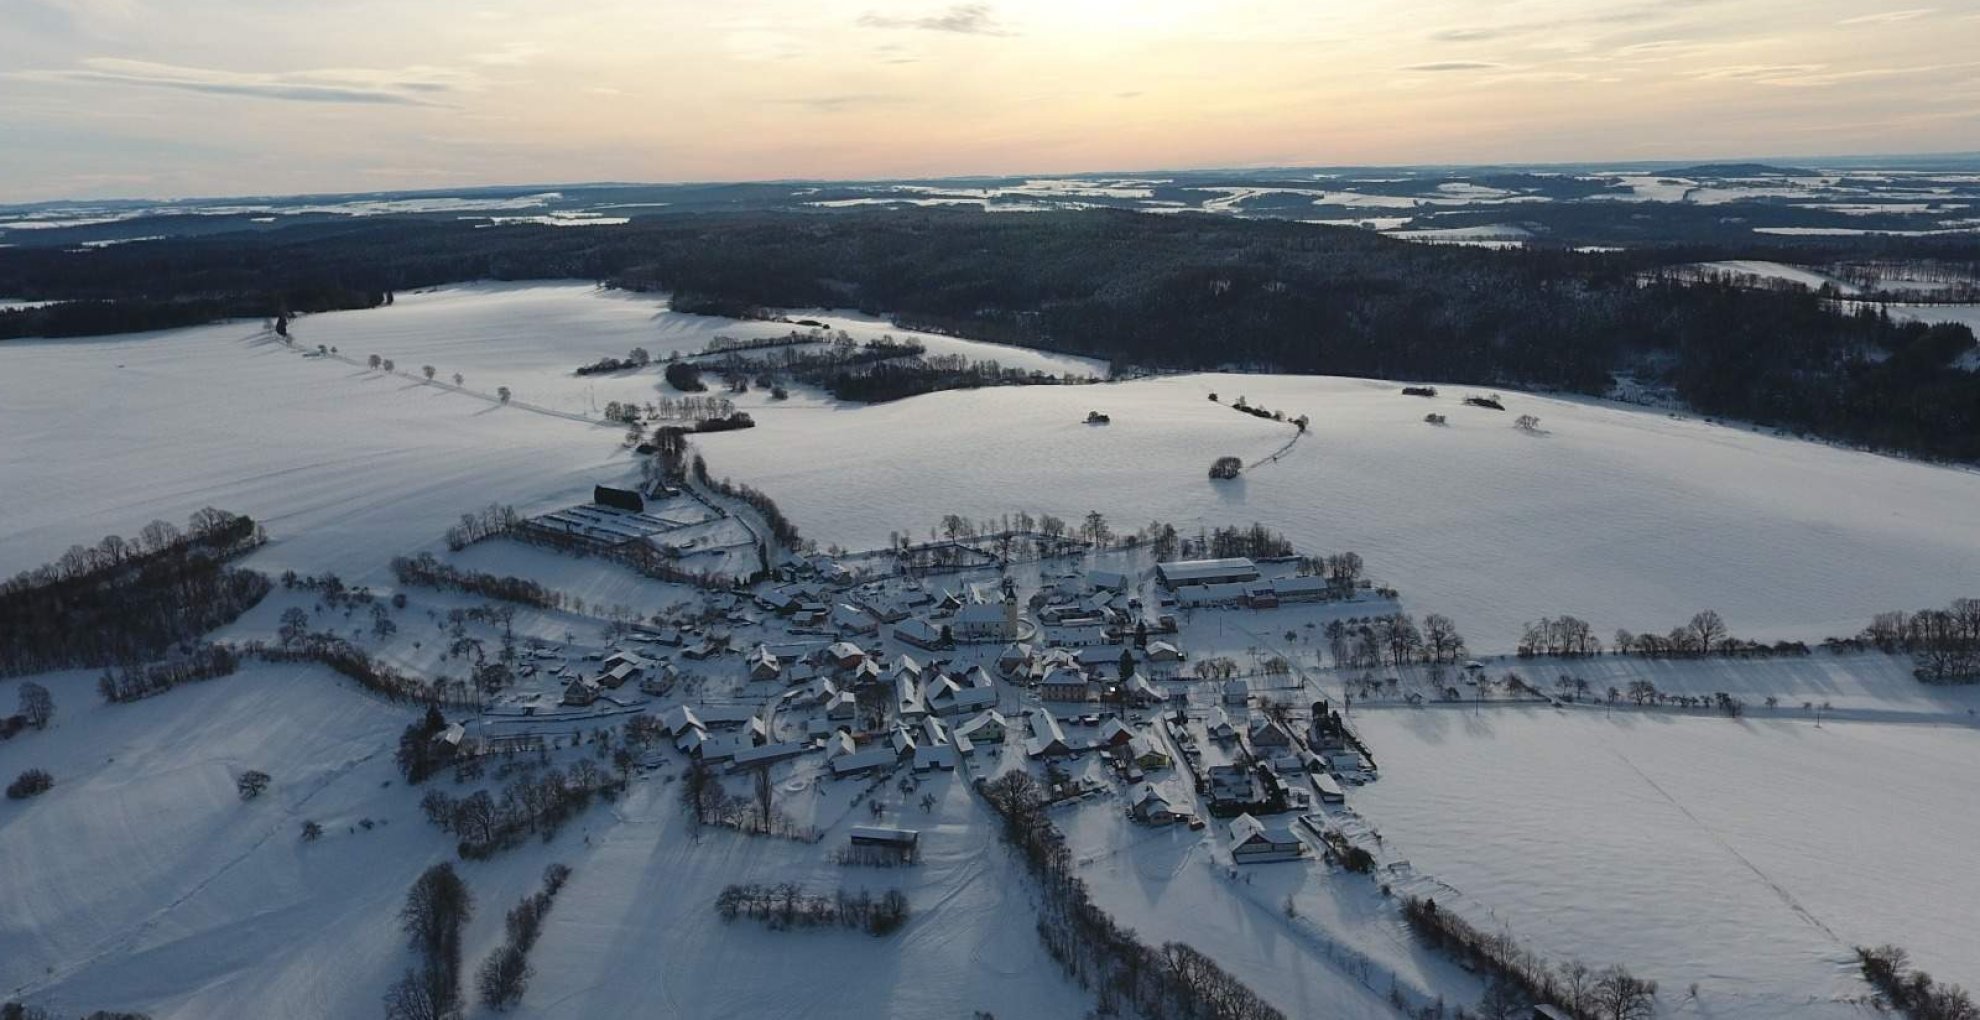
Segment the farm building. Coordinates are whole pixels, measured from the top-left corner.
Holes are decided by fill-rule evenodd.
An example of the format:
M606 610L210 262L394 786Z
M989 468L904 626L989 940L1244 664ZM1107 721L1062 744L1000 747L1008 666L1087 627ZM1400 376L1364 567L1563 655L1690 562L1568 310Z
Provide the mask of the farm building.
M593 503L634 513L642 513L645 508L644 499L637 491L604 486L594 486Z
M1163 585L1172 590L1193 586L1216 584L1245 583L1255 581L1261 576L1256 566L1249 558L1225 558L1166 562L1156 565L1157 575Z
M912 646L926 650L933 650L941 647L944 643L942 629L921 618L910 618L902 621L894 628L893 635L896 639Z

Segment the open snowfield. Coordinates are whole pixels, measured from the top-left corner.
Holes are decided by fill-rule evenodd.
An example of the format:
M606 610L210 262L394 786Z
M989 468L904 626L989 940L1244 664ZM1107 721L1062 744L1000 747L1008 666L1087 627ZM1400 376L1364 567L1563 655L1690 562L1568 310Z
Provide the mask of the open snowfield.
M1971 727L1708 718L1625 711L1439 708L1356 711L1356 724L1381 764L1382 779L1353 793L1350 803L1385 836L1386 851L1461 892L1460 899L1436 894L1488 928L1501 921L1527 944L1556 959L1577 956L1596 966L1618 961L1659 982L1663 1004L1702 1016L1854 1016L1863 991L1849 947L1897 942L1938 979L1980 985L1980 930L1971 921L1980 886L1969 864L1980 821L1961 806L1971 803L1970 777L1980 762L1980 736ZM1700 987L1697 1003L1683 1002L1693 981Z
M0 346L0 433L10 437L0 455L1 572L8 575L51 560L75 542L92 544L106 533L132 534L155 517L179 523L203 505L249 514L266 525L274 541L252 559L259 569L338 570L354 581L378 580L391 556L432 545L460 514L497 501L531 512L587 499L592 483L625 477L634 468L617 429L546 416L326 359L307 359L262 337L259 324L233 323L173 332L94 340L12 341Z
M1459 386L1432 400L1400 396L1392 383L1320 377L1193 375L1094 387L1040 387L944 393L855 410L792 407L759 415L760 429L701 439L719 469L772 492L809 537L856 547L881 547L894 529L922 534L946 512L983 516L1022 508L1075 516L1097 508L1128 529L1155 518L1188 527L1263 521L1311 552L1358 551L1374 576L1399 586L1409 609L1450 614L1478 652L1510 650L1526 621L1567 612L1592 621L1598 631L1668 629L1702 608L1716 607L1741 636L1814 638L1857 632L1878 609L1940 605L1971 592L1980 562L1980 475L1593 402L1512 393L1503 412L1463 406ZM1291 437L1292 428L1243 415L1205 399L1210 392L1313 418L1313 430L1282 459L1222 485L1205 478L1218 454L1263 459ZM1524 434L1509 425L1522 412L1540 416L1543 434ZM1081 424L1089 407L1112 414L1109 427ZM1446 428L1423 423L1429 410L1449 415Z
M411 962L394 917L408 887L425 866L454 857L451 841L419 816L416 791L399 783L389 747L409 713L369 698L317 667L259 667L129 705L102 705L88 673L49 677L59 708L55 727L0 743L0 773L45 766L58 780L52 791L26 803L0 802L0 994L76 1013L99 1008L140 1008L159 1019L376 1016L381 990ZM1091 999L1062 978L1037 942L1021 869L989 834L986 810L954 773L926 783L910 797L885 787L879 796L903 822L924 829L924 861L914 868L860 869L831 864L829 851L844 843L843 822L818 845L740 836L722 829L690 834L674 782L663 776L636 783L620 803L595 806L547 844L534 840L485 862L455 862L477 901L464 948L469 969L501 941L502 913L534 888L544 865L560 861L575 869L532 956L537 974L518 1016L816 1017L967 1016L979 1008L1007 1016L1080 1016ZM772 932L749 920L724 926L712 909L717 892L730 882L799 882L811 891L902 888L915 911L905 930L885 940L842 930ZM234 777L253 767L275 776L269 794L249 804L235 796ZM297 839L302 820L317 819L326 835L311 845ZM934 813L907 802L935 792Z

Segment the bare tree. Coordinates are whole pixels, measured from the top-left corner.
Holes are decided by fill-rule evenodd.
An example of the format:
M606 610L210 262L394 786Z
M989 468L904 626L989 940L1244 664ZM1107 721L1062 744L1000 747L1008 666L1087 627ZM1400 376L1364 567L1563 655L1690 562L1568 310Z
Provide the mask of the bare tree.
M45 729L54 715L54 702L48 689L39 683L32 681L24 681L19 687L19 713L27 723L38 730Z
M429 364L422 366L422 372L425 378L429 382L433 380L436 374L436 370L435 366Z
M1636 978L1618 964L1604 969L1597 977L1590 996L1594 1014L1604 1020L1644 1020L1655 1013L1656 982Z
M1708 655L1728 638L1728 628L1718 613L1709 609L1698 613L1690 621L1688 630L1696 654L1703 656Z
M500 403L505 405L509 403L511 399L511 392L508 386L501 386L497 388L497 395Z

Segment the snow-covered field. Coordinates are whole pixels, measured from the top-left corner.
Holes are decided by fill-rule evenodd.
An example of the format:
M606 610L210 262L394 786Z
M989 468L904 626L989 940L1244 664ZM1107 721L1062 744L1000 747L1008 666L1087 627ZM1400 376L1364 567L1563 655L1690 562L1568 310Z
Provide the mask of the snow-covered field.
M1969 987L1980 984L1980 932L1970 917L1980 886L1968 863L1980 820L1958 806L1971 803L1970 777L1980 762L1980 736L1971 727L1747 718L1743 720L1648 713L1501 707L1357 711L1357 726L1378 757L1383 779L1354 793L1350 801L1384 836L1387 850L1461 893L1461 899L1437 894L1486 927L1501 921L1523 942L1556 959L1577 956L1594 966L1617 962L1660 982L1663 1003L1705 1016L1855 1016L1865 988L1855 974L1850 947L1890 942L1906 946L1923 970ZM1700 986L1696 1004L1685 1002L1692 981Z
M1511 393L1504 412L1463 406L1461 387L1447 387L1436 401L1400 396L1392 383L1314 377L1193 375L1096 387L1041 387L945 393L847 412L795 406L759 415L760 429L702 439L712 463L773 493L809 537L856 547L879 547L895 529L922 534L946 512L982 516L1023 508L1076 516L1097 508L1128 529L1155 518L1188 528L1262 520L1313 552L1358 551L1374 575L1400 587L1408 608L1450 614L1477 651L1510 650L1526 621L1568 612L1593 622L1598 631L1668 629L1702 608L1717 608L1742 636L1812 638L1857 632L1877 610L1939 605L1970 592L1980 566L1980 475L1593 402ZM1216 455L1264 458L1291 437L1291 427L1251 418L1205 399L1210 392L1313 418L1312 430L1282 459L1220 485L1205 476ZM1524 434L1509 425L1522 412L1539 416L1543 434ZM1111 413L1111 426L1081 424L1089 407ZM1432 410L1449 415L1445 428L1421 421Z
M1463 406L1461 386L1425 401L1384 382L1293 376L1188 375L1113 384L964 390L862 408L803 393L738 397L759 428L696 438L715 472L765 488L808 538L864 549L959 514L1106 512L1117 531L1160 519L1185 529L1262 521L1314 554L1355 549L1412 611L1450 614L1479 654L1510 650L1526 620L1569 612L1611 630L1664 630L1711 606L1744 638L1853 634L1875 612L1980 594L1980 475L1596 402L1507 393L1505 412ZM1624 963L1665 983L1664 1006L1711 1016L1783 1015L1862 992L1845 958L1849 942L1899 941L1939 977L1977 985L1966 803L1980 738L1959 722L1975 692L1920 689L1893 658L1816 656L1806 660L1654 664L1608 659L1572 665L1599 688L1643 673L1667 691L1779 696L1782 710L1727 719L1510 708L1355 711L1384 775L1351 800L1405 857L1550 954ZM659 298L557 283L462 287L402 296L389 308L298 319L300 346L333 345L357 364L282 348L255 322L98 340L0 343L0 576L52 560L69 546L211 505L256 516L274 539L248 563L387 585L390 557L433 547L461 513L499 502L533 514L634 474L618 429L586 421L594 401L653 398L659 370L577 379L573 366L632 348L700 350L713 335L781 335L789 326L673 315ZM26 994L69 1011L132 1006L163 1017L375 1015L380 989L407 962L392 914L418 870L453 853L396 778L390 745L408 717L312 667L259 667L132 705L102 706L88 672L49 677L60 707L54 729L0 742L0 776L48 766L58 786L30 804L0 803L0 997ZM538 976L521 1012L541 1016L1077 1016L1092 1005L1041 952L1023 878L957 773L884 798L927 835L923 865L884 873L836 866L820 846L687 830L672 782L655 776L544 843L461 867L480 904L465 947L475 962L498 941L502 914L554 859L576 870L533 957ZM1291 1015L1381 1016L1381 995L1351 981L1338 958L1366 959L1429 991L1476 989L1410 942L1376 892L1316 865L1268 865L1235 882L1203 840L1127 827L1112 800L1063 816L1095 898L1154 942L1179 937L1209 950ZM885 945L845 931L780 933L714 920L712 899L730 881L904 887L916 919ZM458 564L533 577L591 604L658 609L682 593L619 567L499 541L466 549ZM1346 605L1185 620L1189 650L1237 655ZM926 336L930 348L1054 371L1104 370L1080 360ZM405 634L380 656L406 670L443 671L441 642ZM222 636L266 636L295 594L277 593ZM526 613L517 633L551 640L595 620ZM1312 421L1310 434L1231 410L1237 396ZM242 804L231 783L247 767L276 776L270 796ZM850 314L797 312L864 337L897 330ZM1252 465L1239 481L1211 483L1208 462L1229 453ZM1821 729L1794 708L1806 700L1839 710ZM406 377L428 362L465 392ZM427 594L413 615L473 600ZM295 838L303 818L326 825L319 844ZM396 359L396 376L361 367L370 353ZM483 396L501 384L516 391L514 407ZM1537 434L1509 427L1526 412L1542 419ZM846 819L819 816L835 846Z

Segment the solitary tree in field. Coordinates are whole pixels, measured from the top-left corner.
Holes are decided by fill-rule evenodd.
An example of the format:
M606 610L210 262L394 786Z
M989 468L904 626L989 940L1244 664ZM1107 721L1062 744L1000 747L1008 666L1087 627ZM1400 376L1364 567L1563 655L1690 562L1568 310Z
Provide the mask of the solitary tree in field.
M432 381L436 374L436 368L431 364L422 366L422 373L427 381Z
M249 770L241 775L237 781L237 790L242 800L252 800L258 797L265 791L272 780L270 774L257 770Z
M45 686L33 681L26 681L21 684L19 691L19 713L28 724L39 730L45 728L52 719L54 712L54 705L51 694Z
M500 402L505 405L509 403L511 398L511 392L508 386L500 386L497 390L497 395Z
M1539 432L1540 421L1537 416L1530 414L1522 414L1514 421L1514 428L1530 433Z
M395 362L391 359L382 359L381 366L384 371L389 373L395 371Z
M380 355L373 354L368 357L367 362L369 367L375 370L381 368L383 361Z
M453 384L457 387L464 385L464 377L461 373L455 372L452 377Z

